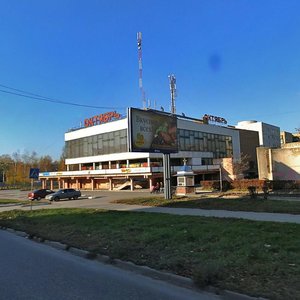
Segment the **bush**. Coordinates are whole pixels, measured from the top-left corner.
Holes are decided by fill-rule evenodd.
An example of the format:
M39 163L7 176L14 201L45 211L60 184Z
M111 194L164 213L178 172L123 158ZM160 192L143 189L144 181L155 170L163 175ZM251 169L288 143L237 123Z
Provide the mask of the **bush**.
M201 181L201 187L208 190L220 190L220 181L218 180L208 180L206 181ZM222 190L225 191L230 189L231 187L231 183L227 181L222 181Z

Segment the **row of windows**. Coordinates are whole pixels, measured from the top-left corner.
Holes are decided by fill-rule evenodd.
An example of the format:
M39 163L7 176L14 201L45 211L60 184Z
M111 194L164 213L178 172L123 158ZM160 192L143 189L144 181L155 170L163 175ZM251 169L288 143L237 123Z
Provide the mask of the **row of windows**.
M66 152L67 158L71 158L91 156L107 154L125 152L127 151L127 129L122 130L91 136L69 141L66 141Z
M126 152L128 151L127 142L127 129L91 136L69 141L66 141L66 154L67 158L71 158L91 156L116 153ZM182 129L178 129L177 139L178 137L178 149L181 151L190 151L213 152L215 158L232 157L232 137L223 135L202 132Z
M197 131L178 129L178 135L179 149L182 151L193 151L210 152L214 152L214 158L232 157L232 137L218 134L208 133L201 132Z

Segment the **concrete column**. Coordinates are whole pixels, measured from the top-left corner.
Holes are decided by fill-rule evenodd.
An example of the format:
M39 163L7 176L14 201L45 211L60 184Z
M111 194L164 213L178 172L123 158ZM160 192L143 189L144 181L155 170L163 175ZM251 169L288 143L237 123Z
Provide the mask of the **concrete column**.
M50 179L50 189L53 190L53 179Z
M111 161L109 161L109 169L111 169Z
M119 169L120 168L120 164L118 160L116 163L116 168Z
M133 191L134 189L133 178L130 178L130 190Z
M94 190L94 178L91 178L91 189Z
M79 182L77 177L76 180L76 188L77 190L80 189L79 186Z
M70 166L69 165L65 166L67 167L67 171L71 170L70 169Z
M58 180L58 188L61 189L61 181L59 177Z
M129 160L127 158L126 163L127 166L125 167L129 168Z
M83 164L79 163L79 171L83 170L82 169L82 165Z
M148 157L147 160L148 167L150 167L150 157Z
M149 178L149 188L151 192L151 186L152 188L153 184L152 178Z
M272 149L270 149L268 150L269 154L268 152L269 156L269 165L270 175L269 179L272 180L274 180L273 175L273 166L272 153Z
M112 178L109 178L109 189L111 192L113 188L112 187Z
M93 164L93 170L95 170L95 161Z

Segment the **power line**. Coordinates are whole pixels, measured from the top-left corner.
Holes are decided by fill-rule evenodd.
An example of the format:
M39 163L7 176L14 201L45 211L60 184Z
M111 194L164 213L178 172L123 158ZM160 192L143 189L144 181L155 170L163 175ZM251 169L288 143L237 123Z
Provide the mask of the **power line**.
M59 104L70 105L80 107L96 108L101 109L125 109L125 107L111 107L97 106L82 104L64 101L62 101L57 99L46 97L36 94L22 90L14 88L4 85L0 84L0 86L9 89L16 91L21 93L19 93L13 92L0 89L0 92L8 94L10 94L22 97L41 101L54 103Z

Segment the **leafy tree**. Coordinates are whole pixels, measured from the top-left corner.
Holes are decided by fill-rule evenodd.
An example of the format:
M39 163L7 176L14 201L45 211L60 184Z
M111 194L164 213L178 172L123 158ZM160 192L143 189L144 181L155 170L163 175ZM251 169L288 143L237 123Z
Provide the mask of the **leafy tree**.
M45 156L40 157L39 161L38 165L39 163L39 168L41 172L49 171L53 171L53 163L54 163L52 159L49 155L45 155Z
M46 155L39 157L35 151L29 152L25 151L21 154L19 150L13 153L11 156L7 154L0 155L0 182L2 181L8 184L22 184L30 182L29 175L30 168L39 168L41 172L52 171L65 170L65 152L64 147L62 154L59 160L54 160L50 155Z
M66 153L66 147L64 146L62 150L62 153L58 162L58 169L60 170L64 170L66 169L65 160L67 156Z
M0 171L2 179L1 179L4 184L6 182L7 174L10 169L12 164L13 164L13 160L11 158L8 154L5 154L0 156Z

